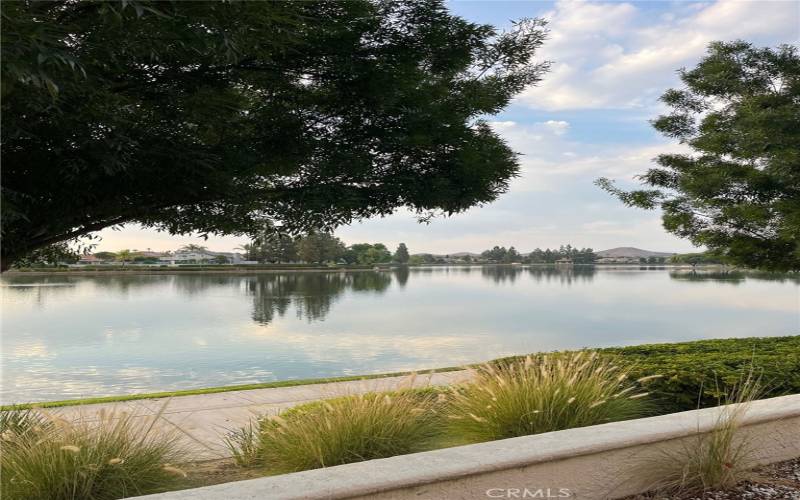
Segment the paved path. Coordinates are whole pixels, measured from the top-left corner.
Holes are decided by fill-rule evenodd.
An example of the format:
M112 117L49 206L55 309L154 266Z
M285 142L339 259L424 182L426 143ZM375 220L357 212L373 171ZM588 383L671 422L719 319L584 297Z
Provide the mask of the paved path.
M419 375L413 378L406 376L286 387L236 391L158 399L153 399L63 407L51 410L55 414L68 420L80 419L97 420L99 412L128 412L135 416L145 418L150 417L163 409L162 419L182 432L184 443L196 460L201 460L226 457L229 453L222 439L229 431L243 426L256 416L276 414L295 405L316 400L375 391L391 390L409 386L420 387L431 385L446 385L465 381L469 375L466 370Z

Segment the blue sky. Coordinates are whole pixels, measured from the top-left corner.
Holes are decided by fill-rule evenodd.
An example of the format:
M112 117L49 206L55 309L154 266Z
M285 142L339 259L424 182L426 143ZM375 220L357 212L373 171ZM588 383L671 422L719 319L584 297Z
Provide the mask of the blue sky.
M341 228L336 234L348 243L364 242L407 243L412 252L450 253L460 251L480 251L496 244L516 247L521 251L567 244L603 249L619 246L632 246L661 251L692 251L691 245L663 231L658 213L628 209L592 184L597 177L606 176L632 186L633 175L645 171L659 153L679 151L682 147L656 134L648 122L664 110L657 98L663 91L678 84L676 70L696 64L711 41L743 39L759 45L797 44L800 39L800 2L723 0L704 2L682 1L601 2L577 0L557 1L452 0L447 3L453 12L470 20L507 28L515 18L538 17L548 19L550 34L537 59L553 61L552 69L539 85L525 90L503 113L491 118L493 126L522 156L522 175L512 183L510 190L495 203L425 225L418 224L411 213L401 211L389 217L365 221ZM131 226L118 230L103 230L99 250L115 250L123 248L170 250L186 243L201 243L218 250L230 250L247 240L241 237L211 237L206 243L194 236L172 236Z

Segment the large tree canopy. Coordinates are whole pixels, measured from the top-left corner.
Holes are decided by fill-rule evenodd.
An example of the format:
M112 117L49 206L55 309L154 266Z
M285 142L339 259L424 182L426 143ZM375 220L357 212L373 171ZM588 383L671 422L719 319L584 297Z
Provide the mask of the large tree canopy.
M657 158L658 167L651 169L640 178L648 188L629 192L618 190L606 178L599 181L602 186L616 194L627 204L648 209L660 207L663 212L663 224L667 230L698 245L704 245L733 264L776 270L800 270L800 60L796 47L782 46L777 49L755 48L746 42L712 43L707 55L694 69L680 72L685 89L666 91L661 100L672 108L672 112L653 121L655 128L667 136L678 139L693 150L693 154L665 154Z
M389 1L217 2L83 2L63 0L2 2L2 54L3 266L35 249L111 226L132 222L174 233L255 233L271 222L290 232L330 227L364 217L387 214L404 205L423 214L434 212L455 213L498 197L518 170L517 156L480 118L500 111L518 91L539 80L547 65L531 61L546 34L541 20L524 21L505 34L449 14L441 0Z

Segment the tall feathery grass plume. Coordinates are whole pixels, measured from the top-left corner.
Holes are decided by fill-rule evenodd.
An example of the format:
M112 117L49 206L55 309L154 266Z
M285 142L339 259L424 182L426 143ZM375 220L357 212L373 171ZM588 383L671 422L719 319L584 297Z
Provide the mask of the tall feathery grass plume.
M647 481L646 488L659 494L670 495L701 495L710 490L724 490L732 488L744 480L758 479L751 471L757 464L754 459L754 447L742 427L743 420L752 403L764 393L764 386L761 380L751 369L738 383L730 387L717 388L717 392L725 394L720 399L714 422L710 430L684 442L676 449L660 449L654 456L643 460L634 475Z
M435 407L441 402L437 391L426 389L406 389L393 392L351 395L298 406L279 415L262 417L257 422L231 434L228 440L228 445L239 465L263 467L269 474L286 473L406 454L430 449L441 433L441 418Z
M629 379L629 370L614 358L601 356L595 352L579 351L572 353L560 353L527 357L521 360L505 362L501 364L485 364L475 370L471 383L453 389L446 424L449 432L454 438L466 443L495 440L598 424L638 417L648 413L646 383L657 375L638 381Z
M157 424L163 412L163 408L152 417L136 417L124 412L101 412L97 419L64 420L57 415L29 409L25 414L3 413L0 419L0 435L2 439L0 450L0 496L5 499L22 500L107 500L159 491L173 486L185 475L175 464L184 462L186 457L177 440L177 434Z

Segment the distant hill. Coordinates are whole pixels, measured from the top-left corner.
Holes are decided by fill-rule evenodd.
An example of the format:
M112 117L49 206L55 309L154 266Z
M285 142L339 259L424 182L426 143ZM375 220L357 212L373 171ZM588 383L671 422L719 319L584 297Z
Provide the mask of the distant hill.
M600 258L619 258L664 257L670 257L676 254L674 253L670 253L650 251L631 247L619 247L601 251L596 251L595 254Z

